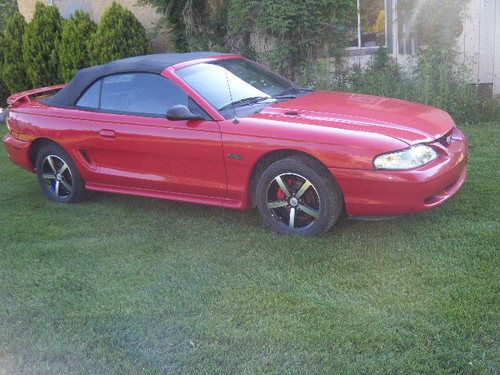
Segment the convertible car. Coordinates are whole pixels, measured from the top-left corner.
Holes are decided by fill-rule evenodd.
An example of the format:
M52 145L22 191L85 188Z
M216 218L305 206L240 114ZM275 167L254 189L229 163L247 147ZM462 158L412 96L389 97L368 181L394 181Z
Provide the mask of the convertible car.
M387 98L340 92L315 91L301 88L258 64L236 55L201 52L197 53L148 55L119 60L79 71L69 84L38 89L10 96L6 123L9 131L3 140L10 159L28 171L35 172L42 190L48 198L57 202L71 203L83 200L88 190L125 194L243 209L257 206L264 222L279 234L312 235L328 231L343 212L350 216L391 216L428 210L443 203L458 191L466 178L467 144L464 136L446 112L428 106Z

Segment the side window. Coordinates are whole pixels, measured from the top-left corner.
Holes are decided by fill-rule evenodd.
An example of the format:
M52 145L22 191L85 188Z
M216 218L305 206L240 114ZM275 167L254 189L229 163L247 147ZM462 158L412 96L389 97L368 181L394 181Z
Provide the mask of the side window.
M165 116L168 110L171 106L179 104L188 105L188 98L187 94L170 81L159 75L147 73L129 73L125 74L117 74L103 78L100 109L104 110L151 115Z
M76 104L77 107L97 109L99 108L99 101L102 79L92 84L79 99Z

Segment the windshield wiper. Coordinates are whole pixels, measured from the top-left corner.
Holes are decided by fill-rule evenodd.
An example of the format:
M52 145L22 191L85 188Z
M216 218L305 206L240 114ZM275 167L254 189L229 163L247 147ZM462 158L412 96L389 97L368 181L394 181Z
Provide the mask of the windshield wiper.
M273 96L273 99L293 99L297 98L297 96L305 94L303 93L305 92L309 92L313 90L297 87L292 85L279 94Z
M280 94L272 97L275 99L294 99L298 96L294 94Z
M239 107L247 105L255 104L268 99L271 99L271 97L257 96L258 97L254 97L244 98L228 104L219 109L219 111L221 111L235 107Z
M297 97L297 93L298 89L294 85L290 85L289 87L280 93L272 97L275 99L292 99Z

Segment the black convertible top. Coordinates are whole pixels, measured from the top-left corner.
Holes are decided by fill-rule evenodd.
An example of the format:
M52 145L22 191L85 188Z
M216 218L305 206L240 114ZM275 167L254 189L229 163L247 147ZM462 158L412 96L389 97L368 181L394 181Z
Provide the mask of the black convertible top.
M159 74L166 68L182 62L224 55L224 54L212 52L191 52L187 53L178 53L156 54L139 56L113 61L107 64L86 68L79 71L67 85L53 96L44 101L47 105L70 107L74 106L82 94L90 85L101 77L113 74L131 72L142 72Z

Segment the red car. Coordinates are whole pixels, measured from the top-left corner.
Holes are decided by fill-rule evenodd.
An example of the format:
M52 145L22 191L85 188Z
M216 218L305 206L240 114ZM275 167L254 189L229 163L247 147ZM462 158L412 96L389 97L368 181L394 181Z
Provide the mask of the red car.
M42 190L48 198L58 202L79 202L88 190L127 194L242 209L257 206L265 223L277 232L288 234L309 235L325 232L332 227L343 210L350 216L397 215L424 211L442 204L459 190L466 178L467 144L464 136L447 113L436 108L394 99L356 94L303 89L257 64L239 56L204 52L180 54L164 54L135 57L81 70L69 84L33 90L9 97L8 132L4 140L10 159L25 169L36 173Z

